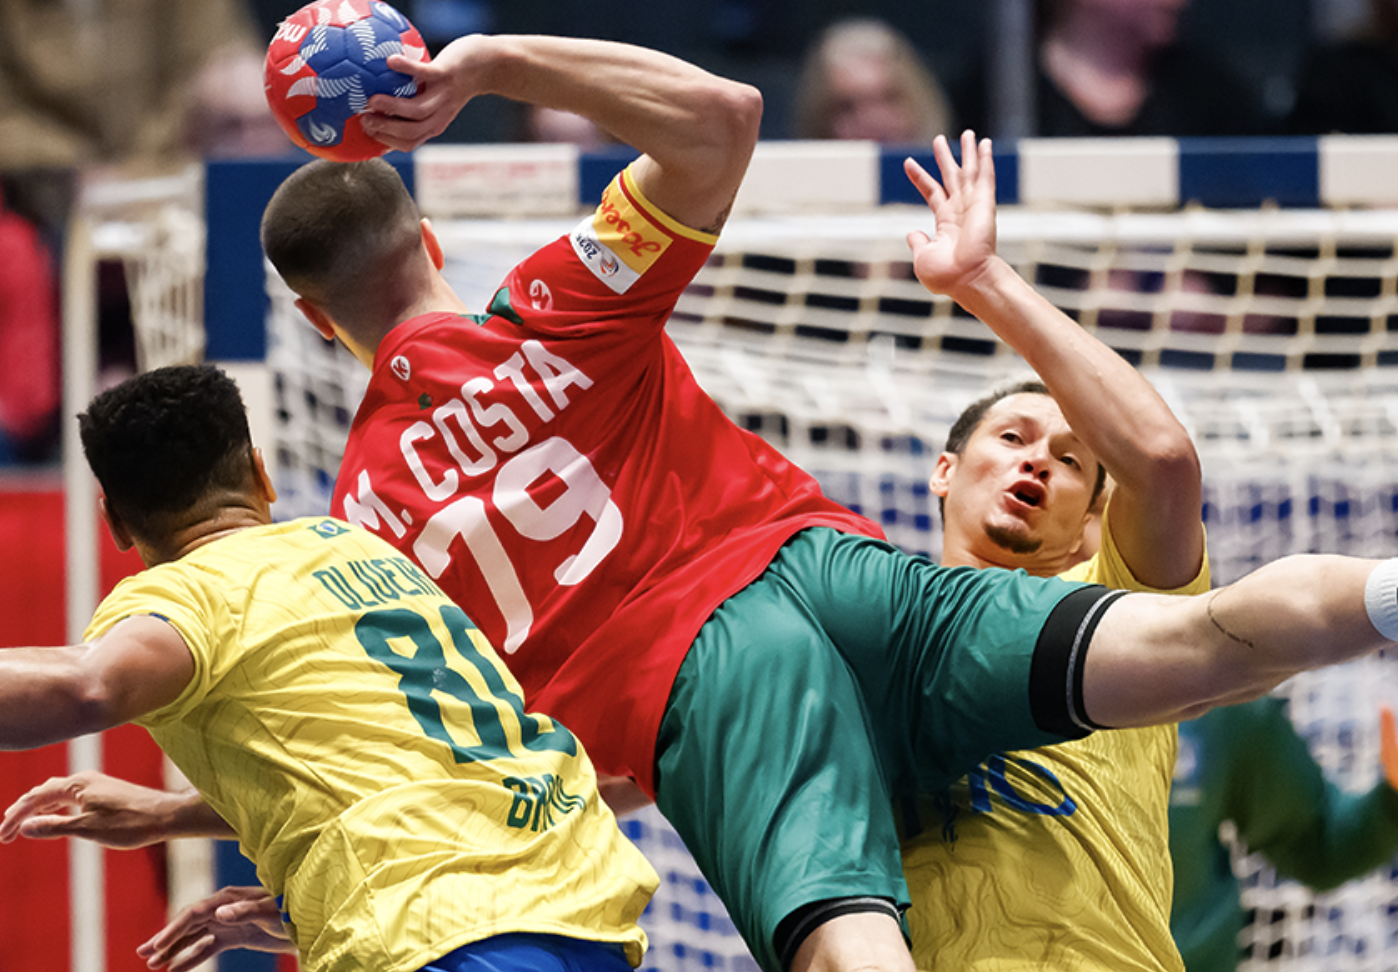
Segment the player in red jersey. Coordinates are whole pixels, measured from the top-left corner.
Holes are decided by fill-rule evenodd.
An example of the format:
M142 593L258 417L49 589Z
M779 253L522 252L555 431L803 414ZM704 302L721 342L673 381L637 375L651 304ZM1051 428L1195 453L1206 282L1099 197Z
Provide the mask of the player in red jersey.
M1312 556L1274 564L1231 587L1192 599L1130 593L999 570L943 569L883 543L877 527L823 498L812 480L759 440L731 426L698 387L662 328L680 293L713 247L757 137L760 100L753 90L637 47L577 40L472 36L453 43L431 65L392 64L416 76L422 93L410 101L375 101L374 137L405 150L438 133L468 99L487 92L575 112L643 152L576 230L522 262L479 315L471 315L442 278L443 250L389 165L311 163L279 188L263 219L263 245L310 321L374 370L338 480L333 512L373 530L415 558L500 647L533 707L558 717L582 739L602 772L633 778L676 826L765 969L913 969L899 924L907 899L892 809L895 797L938 790L991 754L1085 735L1098 727L1162 723L1262 692L1296 671L1377 649L1398 631L1398 563ZM951 172L935 238L919 248L919 262L958 245L955 211L964 192L990 178L989 146L965 138L962 169ZM1084 459L1070 487L1088 493Z
M765 968L910 965L895 923L906 900L886 795L935 788L1012 739L1016 747L1078 736L1096 726L1173 719L1197 701L1262 689L1277 672L1240 674L1192 643L1226 644L1197 604L1173 683L1116 673L1087 712L1085 651L1095 624L1122 621L1115 636L1152 622L1101 589L995 572L944 571L893 551L873 525L823 498L812 480L764 443L734 427L699 388L662 328L676 301L711 249L757 136L751 91L646 51L548 39L464 38L430 66L413 66L423 96L386 105L373 134L404 149L429 136L475 94L495 93L580 113L645 154L610 186L595 213L515 268L481 316L470 316L440 280L441 249L384 168L304 168L280 189L263 219L263 246L317 328L344 341L375 372L353 426L332 509L375 531L415 557L502 648L534 706L557 715L583 739L603 772L633 778L674 822ZM978 146L967 138L966 182L976 183ZM1362 613L1356 626L1372 646L1381 642ZM1186 633L1175 620L1158 630L1163 641ZM1331 567L1368 576L1370 564ZM1162 605L1136 602L1151 619Z

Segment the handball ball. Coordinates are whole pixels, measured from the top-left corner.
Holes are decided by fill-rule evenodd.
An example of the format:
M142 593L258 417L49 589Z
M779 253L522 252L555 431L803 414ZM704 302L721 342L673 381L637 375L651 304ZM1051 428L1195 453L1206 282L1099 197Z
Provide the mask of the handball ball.
M386 58L397 53L419 61L429 60L423 39L407 18L382 0L315 0L281 22L268 48L264 76L265 92L273 115L295 144L318 156L341 162L361 161L383 155L389 148L365 134L359 116L367 110L368 99L376 93L409 98L416 93L416 84L411 77L386 68Z

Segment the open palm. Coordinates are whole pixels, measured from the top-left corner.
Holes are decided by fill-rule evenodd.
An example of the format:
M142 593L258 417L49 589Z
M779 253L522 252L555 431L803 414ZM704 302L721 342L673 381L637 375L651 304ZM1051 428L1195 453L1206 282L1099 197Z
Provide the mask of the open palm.
M916 276L929 290L956 298L958 290L980 273L994 257L996 248L995 199L995 178L991 144L988 139L977 142L973 132L966 131L961 138L961 163L957 162L945 137L939 135L934 143L934 155L942 175L940 184L912 158L905 160L905 172L927 202L935 219L934 236L917 229L909 233L907 239L913 257Z

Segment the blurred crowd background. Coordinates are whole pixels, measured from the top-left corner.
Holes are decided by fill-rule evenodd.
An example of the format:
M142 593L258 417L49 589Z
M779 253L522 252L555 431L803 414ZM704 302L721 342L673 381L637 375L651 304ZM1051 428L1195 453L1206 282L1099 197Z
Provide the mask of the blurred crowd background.
M397 0L434 51L465 32L542 33L597 37L658 48L759 87L766 97L763 138L859 138L910 145L969 127L1004 140L1027 136L1194 135L1212 136L1398 132L1398 0L761 0L716 0L701 4L644 3L637 0ZM278 23L301 4L294 0L0 0L0 465L51 465L57 461L59 389L58 274L66 217L79 181L94 174L159 175L198 159L264 156L295 152L267 113L261 86L262 53ZM487 99L467 106L443 140L462 142L568 140L592 147L609 139L579 120ZM100 289L104 365L119 379L133 364L120 267L110 267Z

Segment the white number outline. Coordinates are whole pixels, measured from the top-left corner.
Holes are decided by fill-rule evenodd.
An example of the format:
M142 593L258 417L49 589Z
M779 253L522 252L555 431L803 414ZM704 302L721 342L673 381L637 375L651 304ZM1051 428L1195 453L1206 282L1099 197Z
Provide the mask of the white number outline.
M573 587L585 580L618 544L624 531L623 517L607 486L585 455L563 438L555 436L542 441L506 461L496 474L490 503L523 538L543 542L556 539L587 515L595 525L580 550L564 559L552 572L557 584ZM486 503L480 497L466 496L449 504L430 517L414 544L414 557L431 576L438 579L452 564L451 544L459 536L476 562L505 621L506 635L501 650L508 655L516 652L529 635L535 617L516 570L490 520ZM551 474L564 483L566 489L545 506L540 506L528 490L543 477Z

